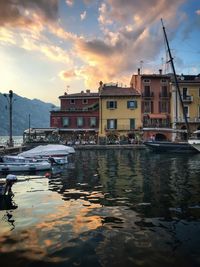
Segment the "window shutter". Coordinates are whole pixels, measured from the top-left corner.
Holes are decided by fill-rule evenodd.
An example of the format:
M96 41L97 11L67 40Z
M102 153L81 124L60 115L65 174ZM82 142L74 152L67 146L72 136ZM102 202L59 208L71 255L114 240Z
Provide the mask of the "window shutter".
M117 119L115 119L114 122L114 128L117 129Z
M144 113L144 102L142 100L141 107L142 113Z
M137 101L135 99L135 108L137 108Z
M116 109L117 107L117 101L113 102L116 104L114 105Z
M106 102L107 110L109 107L109 101Z
M130 101L127 101L127 108L131 107L130 106Z
M151 113L155 112L153 110L153 101L151 101Z

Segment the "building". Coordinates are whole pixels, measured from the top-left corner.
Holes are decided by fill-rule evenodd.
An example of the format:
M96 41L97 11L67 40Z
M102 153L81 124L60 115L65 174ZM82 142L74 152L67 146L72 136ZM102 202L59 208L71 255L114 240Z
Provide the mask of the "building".
M99 102L99 136L100 140L106 139L106 143L116 143L120 141L134 139L136 138L136 132L140 129L142 125L141 120L141 103L140 94L134 88L130 87L119 87L118 84L104 84L100 81L99 94L100 99Z
M178 76L177 77L180 90L185 111L189 125L190 131L191 133L195 131L196 130L200 130L200 75L180 75ZM172 103L171 107L172 121L173 124L176 129L186 129L186 126L182 108L180 99L178 94L176 88L174 81L172 79ZM187 134L182 134L182 139L187 139Z
M144 139L154 138L157 140L164 140L171 139L171 134L168 130L171 126L171 114L170 101L171 97L170 86L170 76L162 74L162 70L159 70L159 74L141 74L140 69L138 69L138 73L132 76L130 84L135 89L140 92L141 96L141 114L142 124L144 132Z
M99 125L99 94L90 92L90 90L86 90L86 92L82 91L79 93L73 94L69 94L65 93L65 94L59 97L60 101L60 110L55 111L51 111L50 120L50 126L59 129L60 134L62 134L62 139L66 141L67 144L76 143L96 143L97 141Z

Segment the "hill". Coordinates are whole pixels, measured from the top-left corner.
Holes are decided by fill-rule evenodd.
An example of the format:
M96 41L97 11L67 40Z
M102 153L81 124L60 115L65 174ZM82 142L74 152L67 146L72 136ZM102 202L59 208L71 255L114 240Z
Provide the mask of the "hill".
M22 135L24 130L29 127L29 113L30 115L30 121L31 127L50 127L50 111L54 106L53 104L49 103L42 102L41 100L35 99L32 100L15 94L13 94L13 113L12 111L13 117L13 135ZM0 135L9 135L9 105L7 100L5 96L0 93Z

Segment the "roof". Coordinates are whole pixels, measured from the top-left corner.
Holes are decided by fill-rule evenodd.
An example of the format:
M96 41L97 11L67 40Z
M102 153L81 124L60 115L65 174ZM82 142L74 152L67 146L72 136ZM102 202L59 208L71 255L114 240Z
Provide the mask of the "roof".
M101 89L100 93L100 97L103 96L101 97L108 96L140 96L140 93L134 88L130 87L126 87L110 86L105 86Z
M141 76L142 80L144 78L152 78L150 79L155 78L157 78L164 79L162 78L166 79L170 79L169 75L165 74L166 75L162 74L141 74Z
M92 93L88 90L86 90L86 92L81 91L80 93L69 94L65 93L64 95L58 97L61 99L62 98L68 98L66 99L75 98L99 98L99 93L95 93L95 92Z

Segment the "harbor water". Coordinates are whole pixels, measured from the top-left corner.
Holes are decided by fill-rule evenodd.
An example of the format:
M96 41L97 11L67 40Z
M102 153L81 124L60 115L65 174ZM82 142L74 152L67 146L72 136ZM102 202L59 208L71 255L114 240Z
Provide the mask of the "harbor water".
M15 183L13 187L14 196L10 198L0 198L0 261L3 266L92 266L102 266L109 267L116 266L159 267L187 267L200 266L200 154L188 155L177 155L155 154L147 150L125 150L88 151L76 151L75 160L60 174L55 174L52 178L26 176L26 180Z

